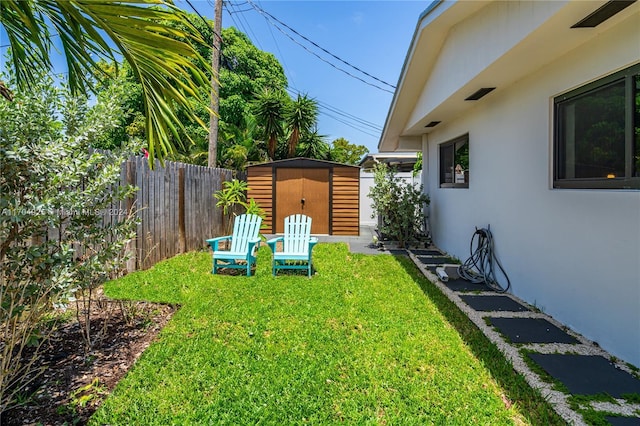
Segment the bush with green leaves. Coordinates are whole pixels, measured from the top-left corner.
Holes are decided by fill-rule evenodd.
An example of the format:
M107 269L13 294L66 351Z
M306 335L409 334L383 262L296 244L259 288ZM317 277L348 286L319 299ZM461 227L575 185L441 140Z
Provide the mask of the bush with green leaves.
M401 178L396 176L396 171L381 162L374 167L374 186L370 189L369 196L373 201L372 206L375 213L372 217L377 213L379 220L379 231L389 239L398 241L400 247L405 247L412 242L417 241L422 233L425 214L424 210L429 204L430 200L428 196L422 192L422 185L416 185L406 182Z
M247 182L236 179L229 181L224 181L222 189L213 194L218 201L215 206L223 208L223 229L230 233L232 225L231 218L236 215L241 208L245 213L257 215L265 219L266 215L264 211L256 202L252 197L247 203L246 194L249 188Z
M116 152L99 152L91 150L92 143L112 129L120 112L109 96L102 97L90 108L86 99L71 98L66 90L55 86L52 78L43 76L28 91L16 92L12 102L0 99L0 245L0 414L11 405L41 368L35 361L42 345L53 326L50 320L54 309L78 299L87 300L86 294L120 271L125 260L125 247L134 236L135 223L126 207L126 200L133 194L134 188L120 185L120 167L134 148L124 148ZM88 348L91 344L89 326L86 321L85 337ZM26 348L30 345L35 347L25 360ZM9 75L4 81L13 82Z

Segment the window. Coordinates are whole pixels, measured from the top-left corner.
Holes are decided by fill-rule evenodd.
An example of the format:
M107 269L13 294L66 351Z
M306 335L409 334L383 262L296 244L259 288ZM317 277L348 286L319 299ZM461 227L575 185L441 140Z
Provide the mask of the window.
M441 144L439 149L440 153L440 188L468 188L469 184L469 136L467 134L452 140Z
M554 180L554 188L591 188L640 189L640 64L627 69L573 91L555 99Z

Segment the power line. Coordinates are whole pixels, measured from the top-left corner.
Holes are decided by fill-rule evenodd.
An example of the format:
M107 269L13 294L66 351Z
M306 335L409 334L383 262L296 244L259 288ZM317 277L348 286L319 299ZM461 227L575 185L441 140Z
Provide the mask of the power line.
M260 13L264 13L306 41L339 61L361 73L377 81L394 89L397 87L378 78L346 61L332 53L326 49L320 46L294 29L253 3L251 0L247 0L249 4Z
M346 125L351 128L369 136L374 137L379 137L380 133L375 134L370 132L365 129L359 128L343 120L325 112L320 112L326 116Z
M316 99L314 99L318 105L319 109L319 113L343 124L353 129L370 136L375 137L379 137L382 128L378 125L341 110ZM288 92L293 95L298 95L302 92L297 91L297 89L287 88Z
M355 66L334 55L314 42L303 36L296 31L256 5L250 0L248 0L249 4L259 13L267 19L267 21L292 41L297 44L311 54L336 69L366 84L386 92L394 94L394 92L367 81L341 68L325 59L296 40L279 26L270 19L272 19L284 26L297 35L341 62L369 77L386 85L394 89L394 86L377 78Z
M379 125L372 123L360 118L344 112L336 108L326 104L321 105L326 109L342 116L359 124L367 127L377 131L382 131L382 129Z
M251 27L248 22L241 13L237 9L238 5L234 5L231 1L227 1L223 3L229 15L237 28L241 29L244 34L248 36L251 35L251 37L254 42L260 50L264 50L261 45L259 39L255 35L251 29ZM237 21L235 15L237 14L238 18ZM229 8L237 8L233 10ZM247 4L246 2L242 4ZM244 23L241 21L244 20Z
M271 29L271 26L267 25L267 27L273 40L277 50L283 63L284 69L286 74L286 70L289 69L289 68L285 60L285 57L280 49L279 45ZM288 79L295 84L295 82L292 75L289 72ZM265 20L266 22L266 17Z
M323 107L350 120L354 121L365 126L370 127L378 131L382 131L382 127L377 124L361 118L321 101L316 99L317 104ZM293 87L287 89L287 91L294 95L298 95L302 93L297 89Z
M377 131L382 131L381 127L375 124L338 109L321 101L316 100L319 107L319 113L339 122L353 129L373 137L379 136L379 134L372 134L370 130ZM230 9L238 6L230 2L225 2L225 7L231 18L236 25L242 28L246 35L246 29L241 21L236 21L234 16L235 10ZM282 59L285 70L288 68L278 44L269 26L270 32ZM296 95L302 93L295 88L287 89L290 93ZM258 44L257 38L253 35L256 42ZM269 21L265 16L265 20Z
M247 8L249 9L245 9L239 10L231 11L227 9L227 12L230 14L240 13L247 12L253 10L252 8Z
M194 7L190 0L185 0L190 7L199 17L206 26L211 29L214 39L217 37L221 40L221 33L220 29L216 29L213 25L211 25L209 21L201 15L199 11ZM186 15L185 18L197 31L197 27L191 22ZM212 48L215 48L216 50L220 50L213 42ZM202 32L200 35L203 36Z

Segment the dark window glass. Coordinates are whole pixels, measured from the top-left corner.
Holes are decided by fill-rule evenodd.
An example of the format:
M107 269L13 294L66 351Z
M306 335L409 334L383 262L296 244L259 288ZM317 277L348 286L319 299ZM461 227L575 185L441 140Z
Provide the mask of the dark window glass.
M469 185L469 141L468 134L440 145L440 187L456 187L467 188Z
M555 160L554 186L573 188L640 188L640 133L640 66L635 66L574 91L555 100L556 107Z
M561 137L564 143L558 178L562 179L571 178L605 178L609 176L624 176L625 164L624 158L625 144L625 84L623 80L558 105L561 129Z
M635 105L634 129L635 137L635 144L633 164L633 177L640 178L640 75L635 75L635 97L634 101Z

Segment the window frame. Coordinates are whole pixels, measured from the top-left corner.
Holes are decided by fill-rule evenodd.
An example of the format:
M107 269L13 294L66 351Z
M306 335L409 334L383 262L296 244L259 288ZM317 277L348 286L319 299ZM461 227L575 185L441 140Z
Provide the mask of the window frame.
M640 123L635 123L636 117L635 93L636 95L635 80L636 76L640 74L640 64L636 64L625 69L584 85L554 98L553 103L553 185L553 189L613 189L636 190L640 189L640 177L634 175L634 159L637 148L636 143L635 125L640 127ZM584 96L592 92L604 89L620 82L624 82L625 97L624 102L624 134L625 143L624 152L625 176L610 178L606 177L596 178L559 178L563 165L561 161L564 157L563 153L566 149L566 143L563 139L564 119L560 113L561 107L566 103Z
M465 171L467 174L467 182L461 183L455 183L455 174L451 183L443 182L443 149L453 147L454 154L452 158L452 163L455 163L455 145L461 142L465 142L470 148L469 141L469 133L467 133L452 139L446 141L438 145L438 150L439 158L438 156L439 174L439 188L469 188L469 168ZM455 164L453 164L452 168L455 168Z

